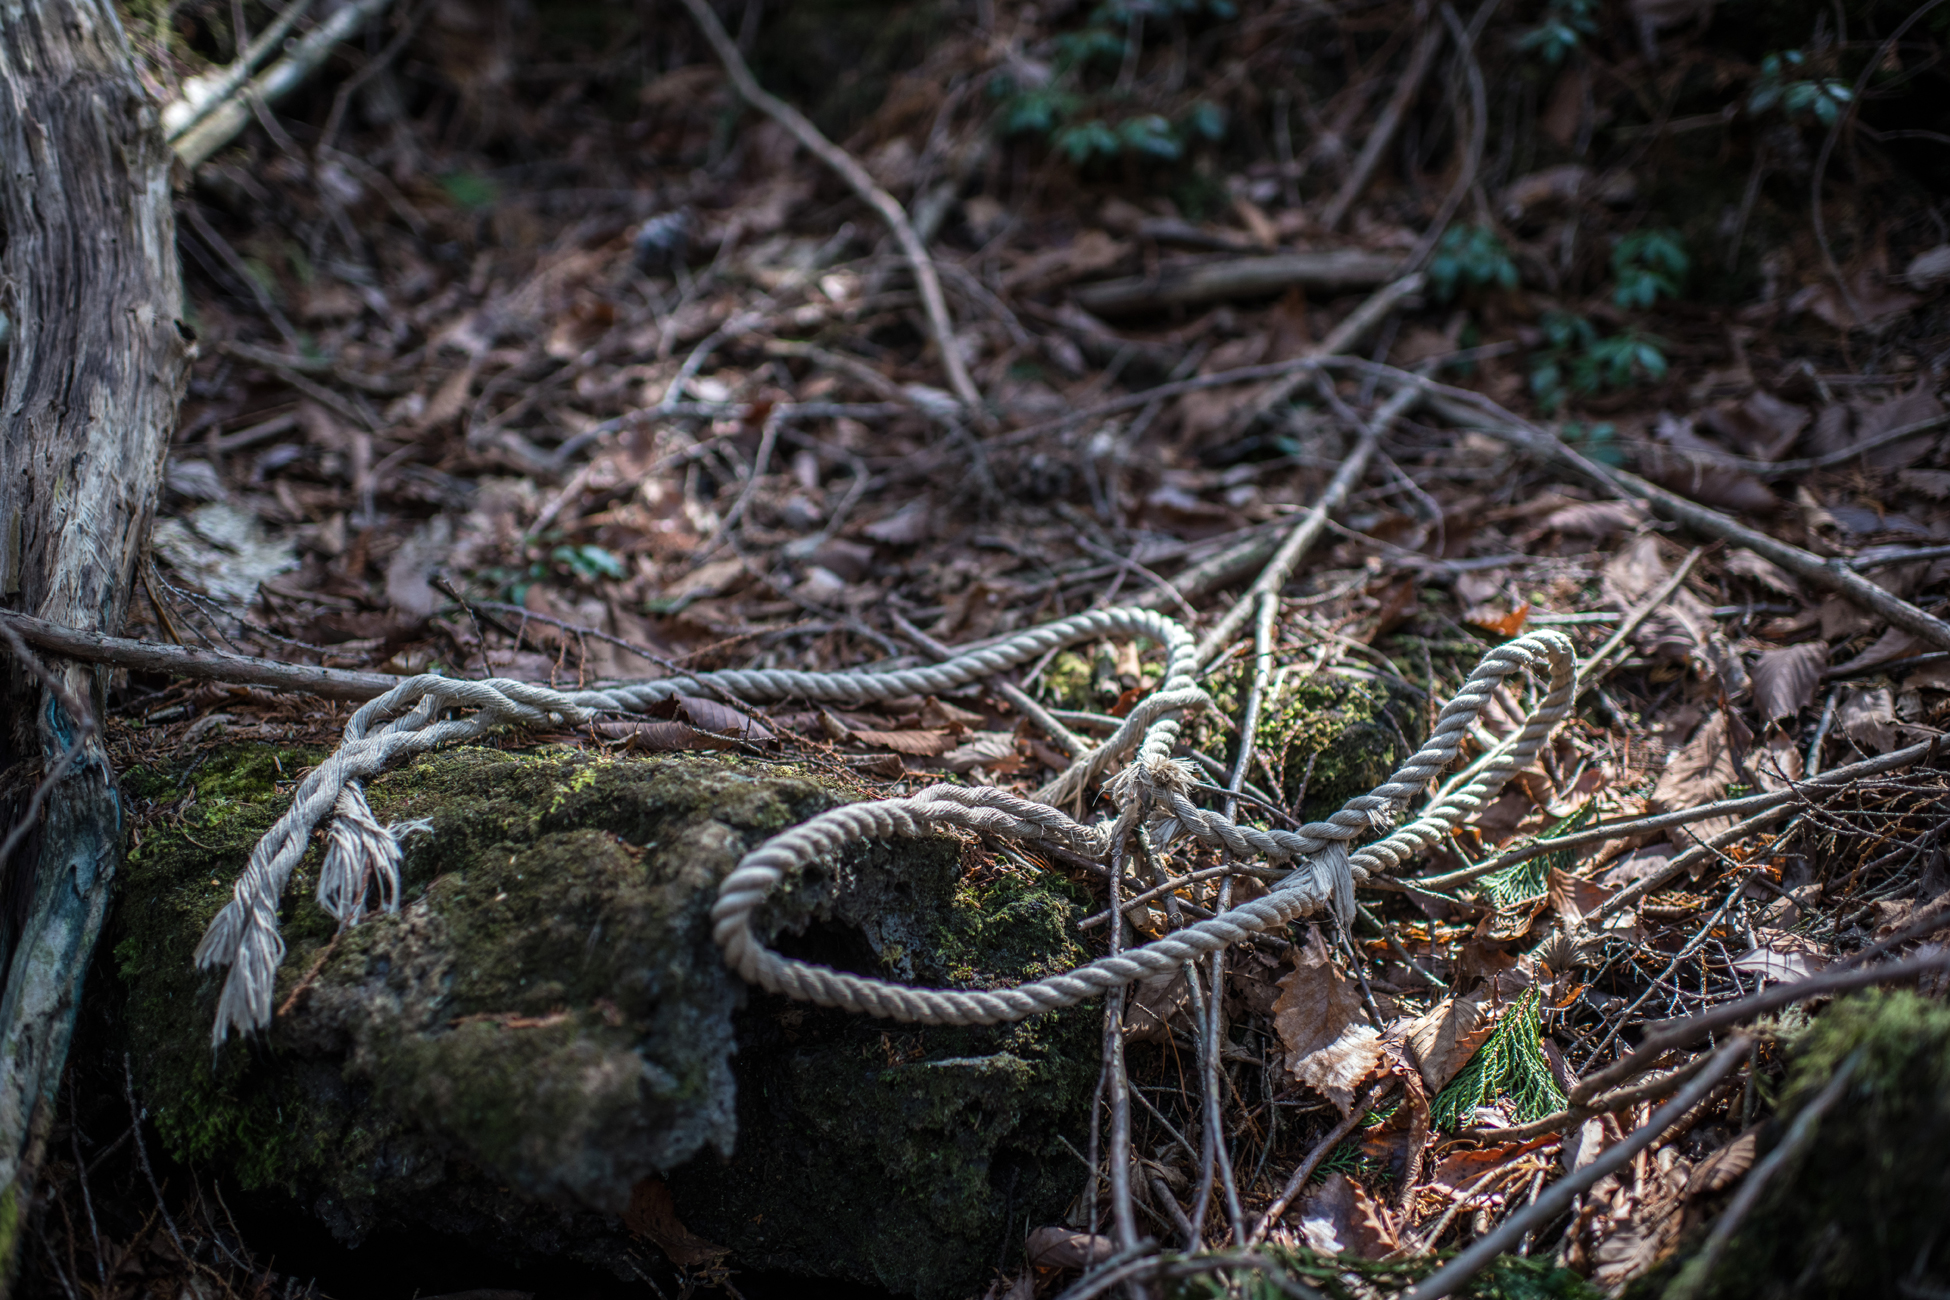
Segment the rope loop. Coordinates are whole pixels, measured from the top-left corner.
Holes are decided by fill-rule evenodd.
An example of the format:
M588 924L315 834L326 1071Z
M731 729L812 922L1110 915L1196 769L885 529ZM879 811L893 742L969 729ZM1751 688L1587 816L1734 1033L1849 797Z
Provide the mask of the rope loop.
M1193 802L1197 775L1175 753L1185 715L1213 706L1198 682L1194 639L1183 626L1154 610L1119 608L1093 611L1012 634L933 665L877 671L734 670L567 691L506 679L468 680L425 674L405 679L352 714L339 749L301 781L289 808L255 846L229 901L208 926L194 958L200 968L229 967L212 1039L269 1025L276 972L286 952L277 924L277 904L317 825L332 816L317 901L344 926L360 921L374 892L384 912L398 908L400 839L427 824L382 827L365 801L361 783L408 757L512 727L584 722L601 712L638 713L671 696L715 694L749 702L794 697L825 701L871 701L957 689L1079 641L1142 635L1164 648L1164 677L1108 737L1030 798L991 787L938 784L902 798L842 805L780 833L746 854L721 883L711 914L714 935L730 968L751 984L804 1001L901 1021L940 1024L988 1024L1017 1020L1179 969L1184 963L1325 910L1344 921L1353 914L1356 881L1395 868L1463 823L1529 762L1570 709L1576 689L1575 649L1561 632L1538 631L1491 650L1439 715L1427 742L1383 783L1326 818L1293 831L1245 826ZM1152 942L1009 990L917 989L787 958L764 946L753 924L757 912L788 875L863 840L919 837L951 829L1048 845L1101 860L1134 828L1163 849L1180 837L1210 844L1236 859L1291 864L1271 893ZM1352 841L1388 824L1456 758L1465 735L1503 679L1530 668L1548 671L1549 689L1507 750L1408 824L1356 852ZM1060 810L1099 782L1119 813L1114 820L1083 824Z

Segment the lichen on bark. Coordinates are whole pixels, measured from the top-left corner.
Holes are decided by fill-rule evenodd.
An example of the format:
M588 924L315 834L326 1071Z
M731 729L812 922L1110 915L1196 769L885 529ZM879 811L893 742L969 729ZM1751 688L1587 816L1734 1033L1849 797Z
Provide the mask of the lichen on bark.
M367 786L381 820L430 819L432 831L406 840L402 908L340 933L313 900L318 855L308 855L287 892L274 1027L212 1055L207 1040L220 979L192 968L191 952L257 839L289 802L277 787L317 755L229 749L186 772L137 774L131 792L191 803L147 828L133 851L113 934L121 1029L143 1099L174 1156L217 1164L247 1186L291 1194L350 1244L380 1221L416 1223L528 1261L554 1251L617 1268L631 1243L620 1217L645 1179L665 1179L688 1226L753 1266L845 1277L916 1295L949 1295L986 1277L1010 1217L1057 1211L1076 1183L1055 1135L1078 1125L1096 1072L1096 1017L1087 1007L993 1029L914 1029L747 995L710 940L709 910L722 875L764 838L857 794L799 768L726 757L615 758L565 750L456 749L427 756ZM988 864L964 873L965 845L943 838L866 845L790 876L761 915L762 930L785 951L890 979L967 987L1015 983L1083 960L1073 934L1082 899L1061 879L1031 879Z

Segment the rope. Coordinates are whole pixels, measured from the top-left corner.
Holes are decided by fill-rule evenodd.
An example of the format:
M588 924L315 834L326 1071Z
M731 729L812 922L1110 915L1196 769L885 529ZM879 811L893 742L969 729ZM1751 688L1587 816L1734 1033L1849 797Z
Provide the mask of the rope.
M289 809L255 846L229 902L209 926L194 956L199 968L229 967L212 1039L269 1025L276 971L286 952L276 924L279 900L317 825L335 811L317 901L344 926L358 922L374 885L383 911L398 909L399 839L426 824L380 827L366 803L360 784L405 758L511 727L585 722L599 712L637 713L676 695L722 694L749 701L794 697L835 701L868 701L953 690L1071 644L1116 635L1148 637L1166 651L1165 677L1108 738L1030 799L995 789L936 785L910 797L838 807L776 836L747 855L721 884L712 923L729 965L750 983L797 999L905 1021L970 1025L1015 1020L1177 969L1184 962L1326 908L1343 920L1352 914L1354 883L1398 865L1460 825L1531 759L1572 705L1577 674L1573 647L1560 632L1536 632L1489 652L1439 718L1427 743L1382 785L1323 820L1288 832L1241 825L1192 803L1193 774L1173 755L1185 713L1211 705L1194 678L1195 642L1181 624L1151 610L1120 608L1092 612L1029 629L934 665L880 672L726 671L564 692L526 682L415 676L361 707L347 724L340 748L301 782ZM923 836L954 827L1004 839L1044 841L1096 858L1141 820L1163 846L1184 835L1240 858L1260 857L1294 866L1269 895L1145 945L1012 990L976 991L909 988L788 959L764 947L753 927L753 915L789 872L861 839ZM1387 822L1456 756L1465 733L1503 678L1528 668L1547 668L1550 688L1508 753L1411 823L1351 855L1348 843ZM1105 786L1121 812L1116 821L1085 826L1058 810L1127 759Z

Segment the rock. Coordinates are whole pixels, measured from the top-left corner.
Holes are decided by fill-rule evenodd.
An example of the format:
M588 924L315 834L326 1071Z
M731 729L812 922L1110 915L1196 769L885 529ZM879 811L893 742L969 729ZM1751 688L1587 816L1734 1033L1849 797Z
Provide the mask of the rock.
M1255 744L1279 778L1281 798L1291 807L1297 797L1300 801L1298 816L1305 821L1319 820L1340 809L1349 798L1367 793L1386 780L1422 741L1426 733L1420 701L1407 689L1386 680L1323 672L1280 684L1263 706ZM1223 716L1239 716L1250 679L1250 666L1243 666L1221 684L1217 693ZM1208 753L1232 752L1234 740L1213 734L1206 747Z
M708 927L717 883L750 846L856 794L798 768L734 758L457 749L429 755L368 785L381 821L430 818L433 830L405 843L403 908L340 933L315 902L316 851L287 889L275 1024L260 1040L208 1046L220 976L194 971L189 956L256 839L289 802L272 782L318 756L239 747L192 770L193 803L176 816L150 820L129 856L110 936L117 976L90 989L135 1067L136 1090L173 1157L212 1166L247 1188L288 1195L348 1246L382 1226L438 1236L460 1250L526 1267L558 1257L631 1275L629 1253L652 1241L674 1257L843 1279L925 1298L978 1292L1013 1221L1059 1214L1078 1178L1056 1135L1080 1128L1097 1071L1097 1012L1088 1006L993 1029L920 1029L753 995L725 969ZM994 986L1069 967L1085 956L1070 937L1080 902L1065 883L989 872L962 880L962 846L947 838L866 846L788 879L759 922L784 952L912 983ZM180 799L175 772L133 774L130 790L163 801Z

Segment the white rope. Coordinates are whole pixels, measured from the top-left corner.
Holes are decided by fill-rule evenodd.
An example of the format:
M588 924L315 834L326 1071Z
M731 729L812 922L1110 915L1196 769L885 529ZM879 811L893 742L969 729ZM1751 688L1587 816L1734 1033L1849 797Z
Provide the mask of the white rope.
M398 909L398 838L426 824L381 828L365 803L361 783L403 758L509 727L584 722L598 712L638 713L671 696L721 694L748 701L787 698L865 702L955 689L1070 644L1118 634L1149 637L1166 651L1164 678L1108 738L1030 799L994 789L936 785L910 797L837 807L775 837L746 856L722 883L713 913L714 934L732 968L751 983L798 999L906 1021L964 1024L1014 1020L1177 969L1183 962L1325 908L1348 918L1356 880L1394 867L1449 832L1496 794L1510 774L1528 764L1574 699L1576 663L1569 639L1553 631L1536 632L1491 651L1439 717L1428 742L1379 788L1296 832L1245 827L1190 801L1193 776L1173 755L1184 713L1211 705L1193 677L1194 640L1180 624L1151 610L1100 610L1033 628L935 665L882 672L730 671L564 692L524 682L415 676L361 707L347 724L340 748L301 782L290 808L256 845L228 903L210 925L195 954L199 967L229 966L212 1039L269 1025L275 973L286 951L276 926L278 901L317 824L335 811L317 899L343 926L358 922L376 886L382 911ZM974 991L908 988L782 957L763 946L752 926L754 913L789 872L860 839L920 836L955 827L1006 839L1046 841L1100 859L1141 818L1162 846L1185 835L1233 854L1294 864L1270 895L1145 945L1015 989ZM1456 757L1462 739L1502 678L1531 667L1549 670L1550 688L1508 753L1405 827L1350 856L1349 842L1386 822ZM1106 787L1121 812L1116 822L1083 826L1051 805L1068 802L1128 758Z

